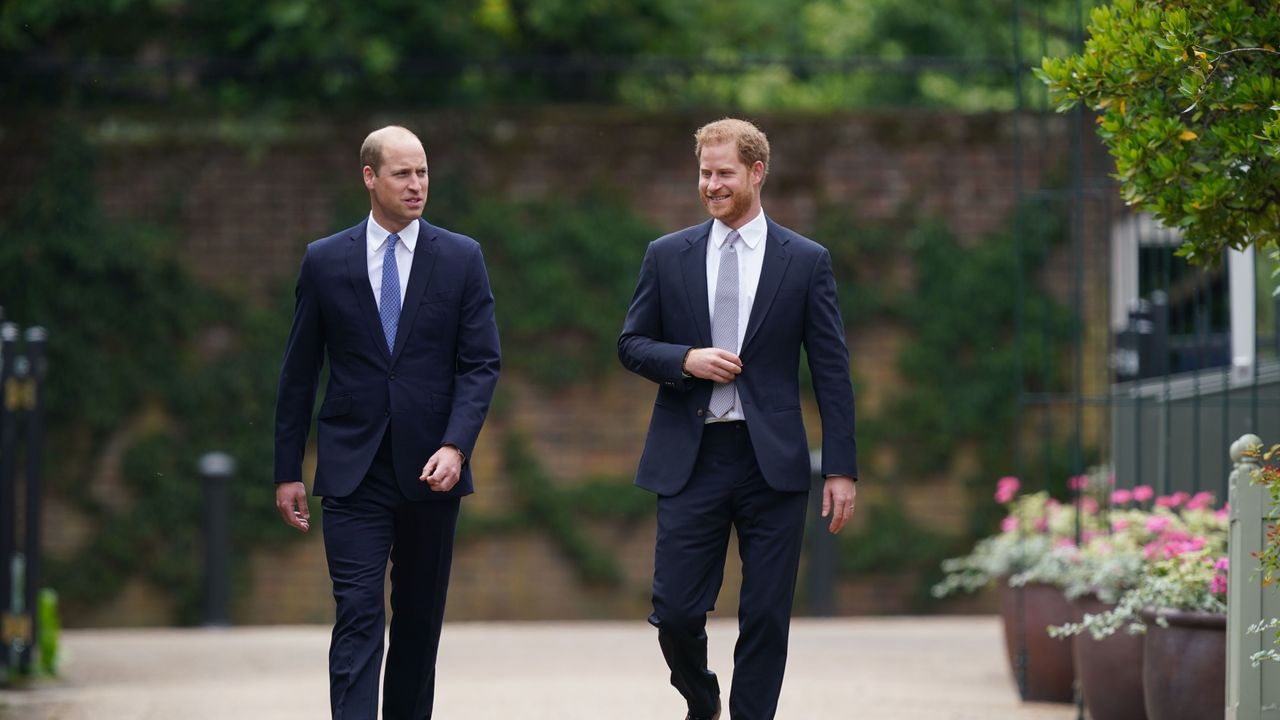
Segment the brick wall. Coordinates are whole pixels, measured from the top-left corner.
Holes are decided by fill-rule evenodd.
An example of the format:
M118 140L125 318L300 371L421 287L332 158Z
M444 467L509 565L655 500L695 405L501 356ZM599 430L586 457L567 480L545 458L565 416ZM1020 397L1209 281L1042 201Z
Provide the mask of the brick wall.
M104 211L117 220L177 219L192 267L205 281L259 296L292 280L305 242L360 220L362 196L356 152L366 130L391 121L418 131L427 148L436 198L443 183L464 183L474 191L505 198L545 198L597 187L618 188L630 206L661 228L676 229L705 219L698 199L691 133L709 115L650 115L606 109L554 109L411 114L256 127L154 119L98 119L91 125L101 152L96 178ZM773 219L803 232L811 230L822 203L846 204L861 221L890 221L907 208L936 217L966 243L1007 225L1014 198L1014 124L1008 115L954 116L923 113L761 117L757 122L769 133L774 154L763 202ZM608 591L584 586L550 540L534 532L471 541L458 549L448 612L451 619L645 617L654 530L650 520L629 528L589 527L590 536L622 558L624 586ZM557 482L573 483L592 475L627 476L636 464L653 397L650 383L617 369L598 384L549 393L508 374L502 384L512 401L493 417L475 454L479 492L464 503L464 513L498 510L510 492L494 459L499 434L513 428L530 435L534 450ZM238 598L235 615L240 622L325 622L333 610L318 532L294 546L262 549L251 560L251 588ZM910 337L899 327L875 321L850 341L862 410L876 407L896 381L892 366L898 346ZM0 213L8 211L38 170L43 128L19 122L0 123L0 152L12 159L0 173ZM942 477L904 483L894 497L935 525L959 531L967 512L962 488ZM127 593L70 624L161 624L168 621L166 606L154 592L134 584ZM892 612L911 585L899 579L846 579L839 595L843 613ZM64 556L83 540L85 520L55 498L47 507L48 552ZM738 576L732 558L719 609L726 615L735 612ZM866 506L887 490L872 473L860 488L860 505ZM1021 181L1035 187L1046 169L1029 162L1022 167ZM892 465L873 448L863 448L868 469ZM816 440L817 412L808 408L809 428ZM1049 141L1065 136L1051 125Z

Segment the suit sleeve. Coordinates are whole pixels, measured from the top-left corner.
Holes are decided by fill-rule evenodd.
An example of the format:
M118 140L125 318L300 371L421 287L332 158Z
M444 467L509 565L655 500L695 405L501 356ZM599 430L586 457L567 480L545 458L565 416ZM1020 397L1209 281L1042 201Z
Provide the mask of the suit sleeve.
M623 329L618 341L618 352L621 363L629 370L659 384L685 390L694 387L693 379L685 376L682 369L684 358L692 346L661 341L663 333L660 283L655 246L651 242L643 260L637 286L625 319Z
M500 370L500 345L495 313L495 304L481 250L477 244L468 263L458 330L456 365L453 402L448 423L442 443L456 446L467 458L471 458L493 396Z
M295 289L295 312L284 355L279 382L276 408L274 481L278 483L302 481L302 462L310 427L320 372L324 356L324 334L317 300L312 256L309 248L302 261Z
M850 363L829 251L824 250L815 264L810 282L805 324L804 341L815 394L819 408L822 432L822 474L858 477L854 431L855 418L853 389L849 371Z

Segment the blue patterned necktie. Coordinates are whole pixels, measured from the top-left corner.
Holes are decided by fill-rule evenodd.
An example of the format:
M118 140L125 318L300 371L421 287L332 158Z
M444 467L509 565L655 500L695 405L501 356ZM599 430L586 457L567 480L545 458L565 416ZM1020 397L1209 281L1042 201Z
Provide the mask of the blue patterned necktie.
M383 262L380 301L380 315L389 353L393 351L401 306L400 281L396 258L396 247L400 237L393 233L388 236Z
M737 231L730 231L722 247L716 287L712 321L712 345L736 354L738 350L739 288L738 255L736 249L736 241L741 238ZM736 384L732 382L714 385L709 405L710 412L717 418L722 417L736 406Z

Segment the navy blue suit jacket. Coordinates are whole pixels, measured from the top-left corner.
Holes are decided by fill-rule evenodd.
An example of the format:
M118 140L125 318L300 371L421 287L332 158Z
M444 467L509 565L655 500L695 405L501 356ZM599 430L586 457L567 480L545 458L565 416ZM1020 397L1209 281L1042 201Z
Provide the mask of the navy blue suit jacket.
M464 464L460 480L449 493L434 493L418 479L426 460L444 444L454 444L470 458L490 404L499 373L500 351L493 299L481 251L475 240L421 221L393 351L389 354L368 276L366 253L366 222L308 245L298 275L295 312L281 371L276 409L275 482L301 481L303 455L311 423L320 370L327 355L330 375L318 417L318 460L313 492L320 496L343 497L353 492L366 474L385 433L391 433L396 479L409 499L440 499L473 493L470 463Z
M802 345L806 351L822 424L822 473L857 477L853 395L848 356L829 252L820 245L769 220L761 275L739 356L744 366L735 383L764 480L777 491L804 491L810 487L810 458L799 398L799 358ZM706 256L711 220L652 241L645 254L638 283L617 345L624 367L660 385L635 483L662 496L677 494L690 478L699 449L713 382L684 376L680 367L689 348L712 346L706 272Z

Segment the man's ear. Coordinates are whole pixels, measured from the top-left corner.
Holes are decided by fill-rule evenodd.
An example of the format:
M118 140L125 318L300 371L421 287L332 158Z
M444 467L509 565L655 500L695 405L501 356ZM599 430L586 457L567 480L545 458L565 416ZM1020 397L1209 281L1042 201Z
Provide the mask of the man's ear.
M763 182L765 175L765 168L762 161L755 161L751 168L751 175L753 184L759 185Z
M373 189L373 185L376 174L370 166L367 165L363 167L362 171L364 182L366 189L371 190Z

